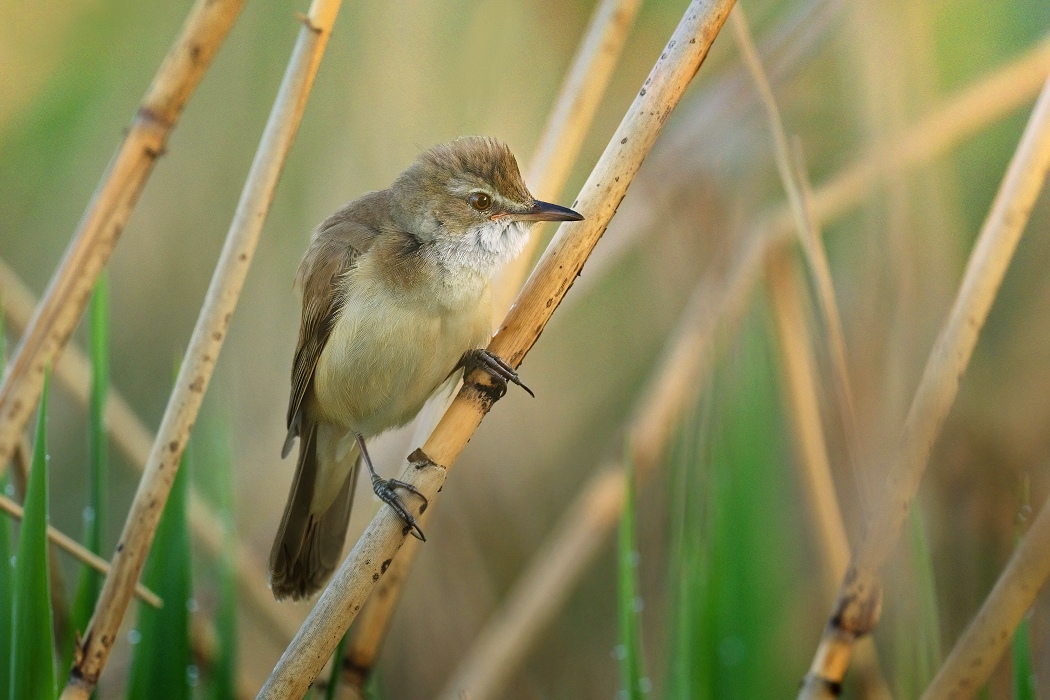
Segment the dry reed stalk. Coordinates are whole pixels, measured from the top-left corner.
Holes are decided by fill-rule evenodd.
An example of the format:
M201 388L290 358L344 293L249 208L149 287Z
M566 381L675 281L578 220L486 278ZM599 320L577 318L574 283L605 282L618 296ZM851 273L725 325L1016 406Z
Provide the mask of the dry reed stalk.
M270 628L283 636L282 642L291 638L299 627L293 610L276 602L259 573L265 569L264 563L257 560L238 537L233 544L237 582L241 599L248 602L260 616L267 620ZM131 465L141 473L145 467L155 438L119 392L110 387L106 401L104 425L110 438ZM204 550L216 558L223 556L225 537L218 516L196 488L191 484L188 514L191 533ZM36 305L35 298L18 276L4 261L0 259L0 297L11 328L16 332L24 331ZM52 373L83 407L89 400L91 376L90 361L74 341L70 342L59 357Z
M554 554L569 546L568 541L581 533L558 529L542 545L498 611L467 652L451 676L459 687L500 689L499 682L513 673L515 660L522 658L537 634L559 609L556 602L566 599L568 592L592 561L582 557L567 564L571 569L549 580L558 584L536 596L521 581L538 580L540 573L555 567ZM909 130L898 145L889 145L891 159L900 158L900 168L922 165L1011 111L1039 90L1038 77L1050 69L1050 42L1045 43L1015 61L976 82ZM690 382L688 363L710 350L704 333L697 329L692 342L679 341L661 366L668 367L650 389L651 397L636 414L641 419L651 415L647 428L637 425L633 430L639 478L645 477L649 451L661 448L669 433L656 433L671 422L674 411L659 408L669 399L656 398L702 380L700 373ZM707 323L715 323L721 314L742 313L742 308L760 274L762 261L778 243L790 242L794 223L786 205L758 226L753 241L730 275L710 288L708 299L717 299L725 292L726 303L714 307ZM830 179L811 197L802 178L803 198L815 221L827 221L843 214L863 200L870 186L883 174L870 154ZM582 530L612 528L599 520L587 520L579 525ZM593 477L583 489L584 494L596 490L600 476ZM517 640L509 653L499 642L505 638ZM488 696L481 692L475 699L479 700ZM446 697L454 684L446 686ZM861 646L857 654L867 654Z
M580 271L615 212L628 187L684 91L699 68L733 4L733 0L693 0L666 47L591 174L574 206L587 217L584 221L562 225L488 349L515 367L519 366ZM402 522L388 507L380 510L333 578L275 668L259 696L263 698L301 697L319 672L407 536ZM403 477L430 499L435 498L451 466L499 394L486 373L474 371L466 379L464 386L423 448L413 453Z
M787 410L793 424L800 459L796 460L803 489L820 545L826 591L832 597L849 563L850 552L845 525L834 485L819 408L817 375L811 354L811 343L803 311L803 297L793 256L783 244L772 250L766 261L767 290L780 341ZM792 150L780 110L754 41L742 6L736 6L731 17L742 58L752 78L767 115L774 147L774 157L797 234L816 289L835 377L834 383L852 471L862 496L865 492L856 456L858 437L852 387L849 377L844 332L824 244L813 214L812 195L802 162L801 147ZM858 667L867 697L890 698L890 692L882 674L875 646L868 639L858 651Z
M567 599L574 584L595 560L603 543L619 521L626 485L623 464L618 462L598 469L518 578L507 597L469 647L439 697L450 700L466 695L473 700L497 698L540 633L544 630ZM627 431L636 480L643 483L661 460L672 431L703 389L716 353L716 335L725 335L730 327L735 326L746 310L749 293L761 271L762 247L754 242L746 247L733 264L704 278L693 293L647 391L637 405Z
M107 575L110 569L109 563L104 559L84 547L77 541L52 526L48 525L47 535L52 544L62 549L82 563L103 575ZM21 520L24 512L22 506L6 496L0 495L0 510L12 517ZM156 594L140 583L135 585L134 594L148 604L156 608L162 607L162 601Z
M829 599L833 596L848 566L850 551L841 511L835 489L820 415L818 381L811 350L811 341L807 328L800 286L801 282L791 250L784 246L772 250L765 264L768 298L778 335L786 414L792 423L798 454L799 475L817 536Z
M570 175L634 23L642 0L601 0L596 7L570 68L565 77L528 170L526 180L534 189L535 196L542 200L557 201ZM536 226L525 248L502 272L497 283L493 306L494 319L497 323L505 316L528 274L542 238Z
M313 0L308 15L301 18L303 24L250 170L164 415L120 539L110 575L106 577L91 624L76 652L76 660L62 698L88 698L106 662L130 600L131 585L138 579L179 465L180 458L215 365L252 258L281 171L299 123L341 0Z
M957 642L923 696L924 700L938 700L942 698L967 698L975 696L988 680L1022 619L1031 607L1050 574L1050 500L1043 505L1029 529L1022 538L1001 575L978 612Z
M872 630L877 623L881 606L880 570L892 552L905 523L935 441L952 404L981 329L985 321L1050 166L1050 80L1046 81L975 245L956 298L929 357L894 453L890 458L885 492L871 518L864 538L857 549L799 696L803 698L834 697L848 668L854 642Z
M766 268L770 301L780 335L788 397L802 455L803 482L813 489L808 495L823 546L824 560L833 568L831 590L844 573L848 563L849 551L845 528L834 487L820 418L816 387L816 375L809 352L810 345L802 312L802 303L789 253L782 248L767 257ZM856 437L852 387L849 381L843 328L825 250L812 215L811 195L801 183L807 180L793 157L779 108L751 35L743 8L737 5L731 17L742 57L753 79L766 111L774 144L774 156L801 246L814 279L836 377L840 407L849 442L853 446Z
M773 90L753 41L743 9L738 5L733 14L734 29L743 60L751 75L767 114L774 145L774 155L780 178L787 194L788 206L813 279L827 337L828 348L835 376L835 387L852 470L859 486L861 482L857 461L857 430L852 386L849 378L848 365L843 327L824 245L813 216L811 197L807 197L800 182L807 179L803 176L799 158L794 157ZM830 467L825 453L824 466ZM818 463L813 463L813 468L819 468Z
M601 0L596 7L562 85L525 178L539 199L556 201L564 188L636 18L642 0ZM343 684L355 689L358 695L373 667L399 597L401 586L413 563L420 543L413 539L404 545L356 619L345 647L342 677ZM524 250L501 274L496 286L493 313L496 321L504 317L527 275L541 236L534 230ZM434 428L432 424L419 426L416 434L428 435Z
M771 250L765 265L769 301L780 340L781 370L784 378L786 413L792 422L798 456L799 477L819 544L818 548L823 574L822 584L829 599L833 597L849 563L850 552L842 514L836 494L821 422L818 398L818 381L811 352L812 347L803 312L802 283L790 250L784 245ZM873 640L867 637L857 647L857 666L865 698L892 698L882 673Z
M45 368L53 363L70 338L89 299L90 294L117 241L146 182L185 106L232 26L244 0L197 0L176 42L168 52L84 214L65 253L10 362L0 390L0 474L5 469L41 393Z

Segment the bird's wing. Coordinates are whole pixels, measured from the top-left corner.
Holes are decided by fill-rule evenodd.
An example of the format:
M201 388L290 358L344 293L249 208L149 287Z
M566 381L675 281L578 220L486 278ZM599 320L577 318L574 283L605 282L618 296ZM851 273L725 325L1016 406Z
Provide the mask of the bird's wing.
M299 267L298 280L302 287L303 307L299 337L294 357L291 380L291 391L287 416L288 434L282 453L286 457L296 436L300 435L303 418L304 400L311 386L314 371L344 302L341 278L352 271L361 255L369 249L376 235L372 229L353 220L344 210L334 215L320 225Z

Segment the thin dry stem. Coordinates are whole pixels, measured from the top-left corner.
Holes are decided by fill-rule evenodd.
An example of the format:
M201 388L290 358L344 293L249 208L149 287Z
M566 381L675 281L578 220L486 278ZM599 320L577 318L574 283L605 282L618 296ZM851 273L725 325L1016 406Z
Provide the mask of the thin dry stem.
M818 538L824 589L830 600L849 563L850 552L841 510L835 490L820 415L818 396L818 380L811 351L812 346L803 312L803 299L801 283L791 251L783 245L771 251L766 262L769 300L780 340L781 367L784 378L786 411L793 425L799 457L797 461L803 490ZM890 698L891 694L883 676L875 647L870 638L862 641L857 650L857 664L865 689L864 696L868 698Z
M1015 630L1032 606L1050 574L1050 500L1043 505L1028 531L1021 539L1010 560L978 612L956 644L924 694L924 700L938 700L942 698L967 698L975 696L988 680L1010 641Z
M1045 178L1050 162L1050 80L1046 81L969 260L959 292L927 362L897 446L889 464L885 492L840 589L840 594L799 697L822 697L840 684L848 667L854 640L870 632L878 622L881 605L880 571L899 538L936 439L953 402L974 347Z
M314 0L299 36L260 143L161 424L114 557L112 569L103 586L92 622L77 650L75 663L62 698L88 698L107 660L130 599L131 586L138 579L179 465L180 458L212 373L241 290L284 163L296 131L341 0Z
M89 299L90 294L115 245L148 178L185 106L232 26L244 0L197 0L179 36L159 69L138 110L125 137L86 210L38 308L23 335L0 388L0 474L8 462L40 396L45 371L67 343Z
M591 174L574 205L587 219L562 225L488 349L516 368L539 336L601 236L668 117L701 64L733 4L732 0L694 0ZM347 557L278 664L259 697L264 698L302 697L406 538L403 522L388 508L382 508ZM461 391L422 450L414 452L402 477L433 500L453 463L498 396L486 373L475 371L468 376Z
M825 586L829 595L833 595L838 582L846 572L850 553L844 522L834 485L819 408L817 375L810 352L811 345L803 312L803 301L793 259L784 246L780 246L767 258L766 267L770 303L779 333L788 408L795 430L801 481L821 547ZM812 197L802 160L800 143L792 150L773 90L751 35L743 7L738 5L732 14L734 29L743 60L755 84L766 112L774 145L775 160L801 246L816 288L835 377L834 381L851 470L862 497L866 496L865 480L861 478L857 456L858 433L852 387L849 375L844 331L824 244L813 215ZM858 665L868 697L890 698L874 645L868 640L858 652Z
M811 353L811 341L807 329L799 278L790 249L779 247L773 251L767 260L768 297L780 342L781 367L785 386L786 413L792 422L799 456L800 478L818 538L827 593L833 596L849 562L850 552L842 515L835 489L820 414L818 394L818 380Z
M812 214L812 204L808 201L800 181L804 179L798 159L794 157L775 96L752 38L742 7L736 6L732 18L738 44L744 61L754 81L766 111L774 144L774 154L781 181L787 195L789 209L817 291L817 296L827 334L827 339L835 375L835 385L853 472L857 475L858 467L856 458L857 432L852 386L849 378L846 348L843 327L824 245Z
M52 544L62 549L79 561L87 566L104 575L108 575L110 564L104 559L90 551L74 539L63 533L53 526L48 525L47 534ZM0 509L11 517L21 520L24 514L23 507L8 497L0 495ZM162 601L159 596L140 583L135 586L134 594L148 604L156 608L162 607Z
M564 188L636 18L642 0L602 0L597 6L559 92L526 177L538 199L556 201ZM356 620L345 648L342 682L360 689L372 670L380 646L385 636L404 581L418 551L419 543L413 539L404 545ZM504 317L525 279L541 236L534 230L525 249L501 274L497 284L493 309L496 322ZM421 439L432 432L434 423L420 426Z
M292 610L277 603L259 573L265 568L236 535L232 544L236 576L241 599L249 603L269 623L268 627L284 637L282 641L292 637L298 628L298 621ZM140 472L145 468L155 438L120 393L111 387L107 395L104 424L108 435L130 464ZM215 559L225 555L226 539L219 518L195 486L191 485L188 513L190 528L195 540ZM0 260L0 297L11 328L17 333L26 329L37 300L5 261ZM59 357L52 374L73 396L81 405L86 406L90 395L91 372L89 359L72 340Z

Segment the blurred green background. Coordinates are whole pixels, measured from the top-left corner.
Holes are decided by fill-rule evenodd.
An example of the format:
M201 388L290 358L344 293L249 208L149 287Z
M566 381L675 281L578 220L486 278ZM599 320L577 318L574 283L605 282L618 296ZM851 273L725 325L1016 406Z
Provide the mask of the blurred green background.
M623 427L693 286L719 254L737 248L757 214L783 201L768 128L727 25L570 296L521 368L537 399L512 390L477 432L442 497L380 661L379 684L389 698L431 698L593 469L622 446ZM356 1L344 2L194 436L194 482L221 501L209 464L230 459L236 530L265 562L294 465L279 458L299 306L291 281L314 224L366 190L382 188L425 147L467 133L506 139L525 170L593 4L582 0ZM708 389L677 437L668 464L640 489L637 516L643 652L656 697L783 697L795 693L831 605L813 572L821 566L799 489L790 426L783 414L774 335L763 294L755 294L743 330L728 342ZM919 502L933 573L925 576L919 547L903 544L891 568L885 622L876 634L886 677L903 698L925 685L917 659L953 644L1008 558L1025 497L1037 509L1050 489L1050 276L1050 197L1042 195L936 450ZM111 381L152 429L160 422L176 363L187 341L292 45L305 3L281 0L249 3L170 140L110 263ZM191 3L0 0L0 257L40 294L135 109ZM789 0L745 3L790 133L799 135L813 181L818 184L942 103L944 98L1038 44L1050 28L1046 0ZM828 227L826 239L842 311L862 433L862 467L877 474L899 427L969 251L1028 116L1025 107L968 140L950 155L872 189L863 206ZM618 692L615 546L608 546L508 687L507 698L601 698ZM562 201L569 205L681 16L684 0L650 0L644 5ZM79 535L87 480L86 413L53 381L50 430L51 524ZM288 641L241 609L240 662L246 675L263 678ZM137 480L113 449L106 548L114 544ZM852 541L862 521L841 439L832 425L828 437ZM1035 673L1050 684L1047 601L1043 597L1031 621ZM195 566L196 616L215 616L215 567ZM127 678L128 644L120 643L102 683L102 697L119 697ZM387 476L414 445L393 435L373 451ZM365 489L359 489L348 546L378 506ZM831 375L818 323L813 325L826 403L832 405ZM1010 694L1009 660L989 687L993 698ZM918 636L913 611L935 612L936 628Z

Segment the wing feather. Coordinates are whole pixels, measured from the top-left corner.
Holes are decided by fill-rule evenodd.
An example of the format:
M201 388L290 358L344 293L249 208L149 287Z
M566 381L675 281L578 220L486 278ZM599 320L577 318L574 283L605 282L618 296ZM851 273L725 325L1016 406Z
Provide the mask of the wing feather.
M374 230L355 221L345 208L331 217L319 227L299 267L297 279L302 288L303 306L299 337L294 356L291 379L291 390L287 415L288 436L282 452L286 457L295 438L301 434L303 413L315 370L344 302L342 278L352 273L360 256L368 250L377 234Z

